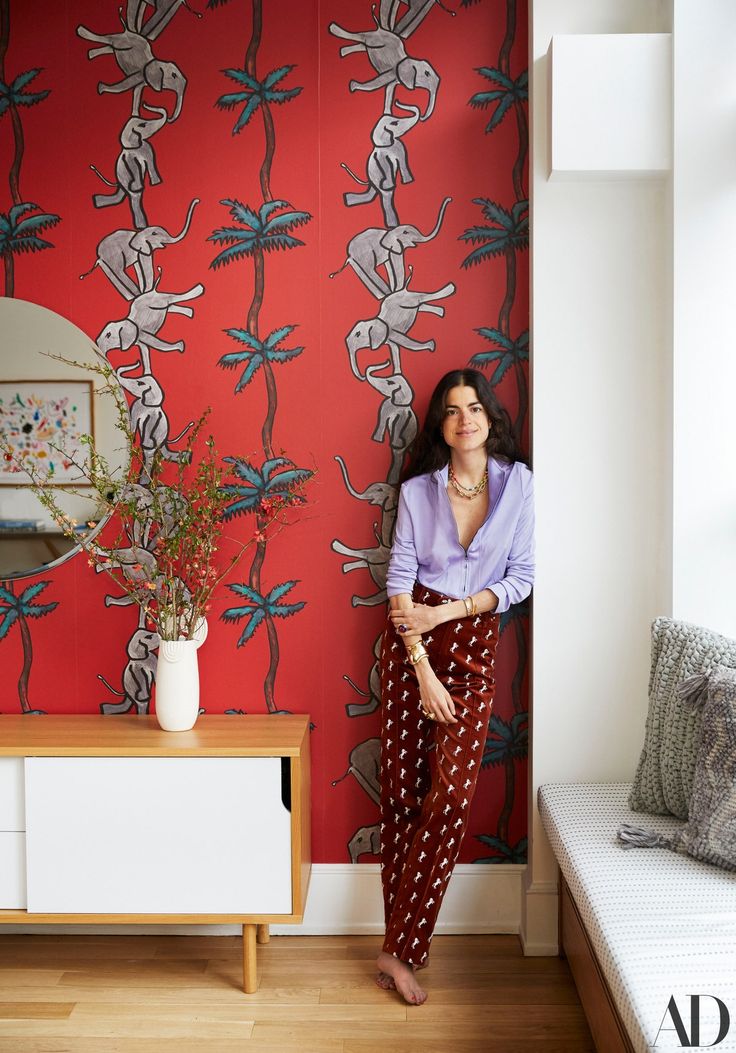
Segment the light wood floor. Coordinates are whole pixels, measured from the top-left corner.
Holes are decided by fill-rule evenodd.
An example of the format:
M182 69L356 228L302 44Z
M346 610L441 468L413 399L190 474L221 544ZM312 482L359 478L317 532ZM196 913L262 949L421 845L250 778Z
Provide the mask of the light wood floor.
M32 935L0 935L0 1053L285 1053L536 1053L594 1053L594 1046L565 960L523 956L517 936L437 936L433 942L431 967L422 975L430 1000L422 1007L407 1007L396 993L384 993L373 984L373 962L381 941L376 937L276 937L258 948L259 990L248 997L241 992L241 940L235 937Z

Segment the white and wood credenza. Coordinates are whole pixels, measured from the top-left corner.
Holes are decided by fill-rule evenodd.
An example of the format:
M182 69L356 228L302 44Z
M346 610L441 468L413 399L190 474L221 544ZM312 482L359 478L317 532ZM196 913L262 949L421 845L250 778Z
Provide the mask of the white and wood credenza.
M0 716L0 924L96 923L242 924L245 993L256 991L256 942L267 942L269 923L302 922L311 868L309 718L303 715L201 716L191 732L171 733L160 730L153 716Z

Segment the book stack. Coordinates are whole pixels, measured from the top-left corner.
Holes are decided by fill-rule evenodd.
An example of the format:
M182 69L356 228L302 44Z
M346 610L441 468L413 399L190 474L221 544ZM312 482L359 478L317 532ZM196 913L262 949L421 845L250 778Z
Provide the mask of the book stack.
M4 533L17 531L19 532L40 531L45 529L47 525L45 520L39 519L0 518L0 532Z

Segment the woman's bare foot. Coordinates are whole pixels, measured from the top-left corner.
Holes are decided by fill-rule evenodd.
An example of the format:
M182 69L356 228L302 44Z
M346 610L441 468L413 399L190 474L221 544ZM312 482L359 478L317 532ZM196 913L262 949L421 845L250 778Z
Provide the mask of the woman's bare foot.
M376 963L380 973L393 980L394 985L406 1002L412 1005L421 1005L427 1000L427 994L418 983L412 966L385 952L380 952ZM384 989L391 989L389 986Z
M384 990L394 990L396 985L392 977L385 972L379 971L376 977L376 984Z

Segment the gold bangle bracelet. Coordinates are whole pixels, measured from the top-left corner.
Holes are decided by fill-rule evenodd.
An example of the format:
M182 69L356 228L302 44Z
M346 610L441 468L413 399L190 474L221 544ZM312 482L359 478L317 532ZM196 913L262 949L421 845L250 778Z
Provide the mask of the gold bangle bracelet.
M423 644L418 643L411 646L408 650L408 657L410 664L415 665L424 657L428 657L428 653Z
M472 616L473 612L472 605L472 597L466 596L463 600L465 608L466 616L468 617Z

